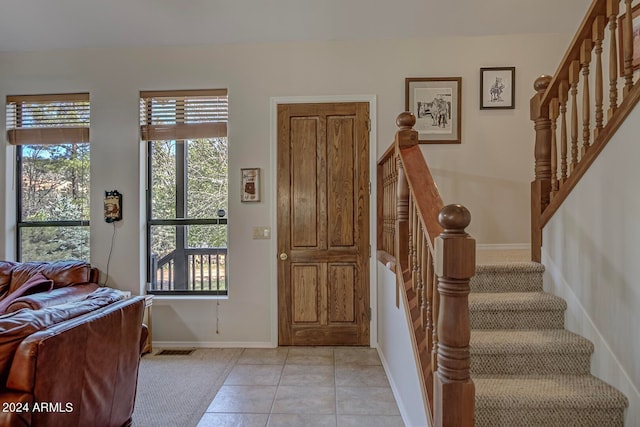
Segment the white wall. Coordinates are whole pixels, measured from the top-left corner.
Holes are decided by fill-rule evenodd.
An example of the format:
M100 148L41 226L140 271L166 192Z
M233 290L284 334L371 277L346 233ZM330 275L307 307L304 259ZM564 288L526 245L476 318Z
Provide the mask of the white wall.
M640 105L634 110L545 228L543 234L543 263L548 268L544 282L547 290L567 299L566 327L594 342L596 348L592 361L592 372L624 392L631 402L627 415L628 425L636 425L640 417L640 336L638 329L640 322L640 195L638 191L640 148L638 136L640 129Z
M377 266L378 274L378 351L405 424L410 427L427 426L427 418L419 383L418 379L421 374L414 357L408 323L402 298L399 298L399 307L395 306L396 292L396 275L385 266L378 262Z
M263 169L263 183L271 183L269 98L273 97L369 94L377 96L377 154L381 154L393 140L396 114L404 110L404 77L462 76L462 145L423 147L446 201L463 203L472 211L473 219L469 230L479 243L527 243L529 232L529 183L533 175L533 127L529 119L528 99L533 95L532 84L539 73L553 73L572 34L338 42L267 43L171 48L102 49L0 54L0 95L89 91L92 105L91 262L105 271L112 228L102 220L101 200L104 190L118 189L124 196L124 220L118 224L110 271L110 285L138 293L144 280L144 194L141 149L138 140L138 96L140 90L198 88L229 88L230 114L230 297L217 307L215 301L154 301L154 341L228 345L267 345L274 340L271 329L277 315L270 310L274 286L271 272L275 267L268 250L272 242L251 240L252 225L271 225L275 231L274 187L264 185L261 204L239 203L239 168L256 167ZM479 110L479 67L516 66L516 109L495 111ZM10 179L3 175L0 179L2 217L0 258L13 258L13 199ZM12 165L9 148L0 151L0 164ZM220 317L219 335L215 331L216 308Z

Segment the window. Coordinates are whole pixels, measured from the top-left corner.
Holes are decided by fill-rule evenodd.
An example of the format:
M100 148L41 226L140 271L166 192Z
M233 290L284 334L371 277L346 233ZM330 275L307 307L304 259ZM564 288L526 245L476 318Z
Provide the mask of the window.
M89 93L70 94L7 96L6 109L8 141L16 147L17 260L22 261L48 261L69 259L89 261L89 163L90 159L89 140L90 110Z
M179 294L226 295L228 287L227 264L227 242L228 162L227 125L228 115L226 90L141 92L140 105L141 137L147 144L148 161L147 220L148 292L156 294Z

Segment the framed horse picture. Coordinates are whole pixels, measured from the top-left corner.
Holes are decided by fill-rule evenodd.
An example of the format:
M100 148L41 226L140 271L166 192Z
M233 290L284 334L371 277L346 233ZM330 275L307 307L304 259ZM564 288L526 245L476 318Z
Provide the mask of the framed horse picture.
M480 68L480 109L515 109L515 67L493 67L491 68Z
M420 143L441 144L461 144L461 102L462 96L461 77L452 77L430 78L405 78L405 108L416 116L415 129L418 133Z

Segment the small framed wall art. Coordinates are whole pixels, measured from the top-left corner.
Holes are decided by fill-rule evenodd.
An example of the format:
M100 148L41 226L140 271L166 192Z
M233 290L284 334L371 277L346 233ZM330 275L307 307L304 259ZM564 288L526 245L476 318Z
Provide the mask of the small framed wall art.
M260 202L260 168L241 168L241 202Z
M480 68L480 109L515 109L515 67L493 67L491 68Z
M461 77L443 77L439 78L405 78L405 108L416 116L416 123L414 128L418 133L419 142L434 144L438 143L457 144L461 143L461 81Z

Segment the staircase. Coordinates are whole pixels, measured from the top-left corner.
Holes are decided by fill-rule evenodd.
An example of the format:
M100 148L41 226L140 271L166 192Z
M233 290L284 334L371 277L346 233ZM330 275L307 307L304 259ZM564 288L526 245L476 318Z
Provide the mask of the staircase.
M476 275L471 281L469 304L471 328L471 371L476 390L476 404L475 427L516 426L611 427L624 425L624 411L628 404L626 397L617 390L590 374L590 358L594 348L591 342L564 329L564 312L567 304L563 299L543 292L542 283L543 265L533 262L515 261L508 251L504 253L512 260L502 261L499 253L490 254L490 260L483 262L482 251L478 251L479 262L476 269Z

